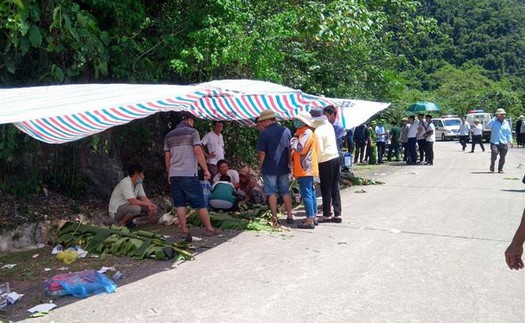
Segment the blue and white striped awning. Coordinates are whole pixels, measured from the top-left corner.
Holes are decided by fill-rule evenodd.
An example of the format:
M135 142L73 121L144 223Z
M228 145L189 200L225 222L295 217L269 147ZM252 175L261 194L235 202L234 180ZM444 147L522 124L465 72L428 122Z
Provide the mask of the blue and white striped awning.
M350 128L365 121L371 116L386 108L389 104L376 102L326 98L307 94L303 92L269 82L249 80L222 80L192 85L100 84L68 85L20 88L0 89L0 124L11 123L34 138L47 143L57 144L74 141L103 131L114 126L125 124L133 120L144 118L158 112L190 110L197 118L212 120L237 121L246 124L252 124L254 119L265 109L272 109L281 120L290 119L301 111L320 106L334 105L340 108L340 123L346 128Z

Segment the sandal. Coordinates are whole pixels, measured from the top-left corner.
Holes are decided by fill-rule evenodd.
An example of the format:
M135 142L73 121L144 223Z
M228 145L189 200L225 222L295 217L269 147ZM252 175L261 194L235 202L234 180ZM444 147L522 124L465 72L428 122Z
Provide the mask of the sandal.
M208 237L217 236L220 232L220 230L216 229L212 230L205 230L204 235L204 236Z
M315 225L312 221L310 224L307 224L303 222L303 223L298 224L297 227L299 229L315 229Z
M293 224L294 223L294 219L292 218L286 218L286 223L289 224Z
M190 232L186 232L185 234L183 231L182 236L182 240L187 241L185 242L191 243L193 240L192 236Z
M337 223L342 223L342 218L339 216L335 216L331 218L330 221L330 222Z

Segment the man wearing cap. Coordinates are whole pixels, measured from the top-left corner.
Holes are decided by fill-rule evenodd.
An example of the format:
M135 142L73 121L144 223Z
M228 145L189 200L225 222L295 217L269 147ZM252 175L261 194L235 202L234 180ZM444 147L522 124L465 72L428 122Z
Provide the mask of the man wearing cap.
M214 178L218 171L218 160L224 160L224 142L223 137L221 133L223 129L223 121L214 121L212 126L212 130L203 136L202 141L202 145L204 149L205 147L204 153L206 157L207 166L212 178Z
M483 136L483 127L480 123L480 119L475 119L474 122L474 126L472 126L471 130L470 130L472 134L472 140L471 149L470 153L474 153L476 143L477 144L479 144L483 152L485 151L485 147L484 149L482 134Z
M320 184L323 206L323 215L318 222L329 222L342 223L341 213L342 213L339 183L340 177L340 161L338 152L335 132L332 126L324 114L321 108L316 107L309 110L313 121L314 133L317 142L318 162ZM333 217L331 211L333 205L334 212Z
M192 208L197 209L200 217L205 227L205 231L204 235L209 236L217 235L218 231L212 227L204 197L203 191L198 178L198 163L204 172L204 179L209 180L211 176L207 167L198 131L193 128L194 124L194 115L188 111L183 111L178 114L181 120L175 129L171 131L166 135L164 143L165 161L166 169L169 183L171 187L172 196L174 205L181 229L183 237L188 241L192 240L191 236L186 225L186 203L188 202Z
M495 162L499 153L498 173L503 173L503 169L505 162L505 157L508 151L508 145L512 146L512 133L510 125L507 120L505 120L506 113L504 109L497 109L494 118L487 123L487 128L491 128L491 137L490 141L491 153L491 158L490 171L494 173L495 167Z
M258 154L259 164L263 177L264 191L268 199L270 210L272 214L272 221L277 225L277 193L282 197L287 213L287 217L286 222L290 224L293 223L292 211L292 202L289 190L289 176L290 172L289 163L291 134L289 129L281 126L277 123L275 113L271 110L263 110L258 118L258 122L264 129L259 135L256 146Z
M314 177L318 175L317 146L316 140L313 131L311 130L312 124L311 117L308 112L302 112L295 116L293 121L296 131L290 143L292 151L293 167L293 176L298 179L300 191L306 214L306 218L305 222L298 225L299 229L314 229L317 212L317 203L314 182Z

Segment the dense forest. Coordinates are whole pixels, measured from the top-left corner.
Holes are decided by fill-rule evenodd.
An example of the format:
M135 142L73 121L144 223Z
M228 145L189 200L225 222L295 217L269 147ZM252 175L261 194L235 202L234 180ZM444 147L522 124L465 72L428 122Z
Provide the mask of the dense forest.
M314 1L290 0L175 0L153 1L129 0L8 0L0 2L0 82L2 87L12 87L97 82L188 84L226 78L245 78L271 81L318 95L391 102L393 106L382 113L381 118L398 119L403 116L408 105L419 100L437 101L446 113L463 114L474 107L492 111L504 107L512 119L525 112L525 4L518 0L413 1L409 0L350 0ZM55 146L36 142L9 125L0 125L0 193L28 197L47 187L75 198L82 197L107 199L124 166L134 159L148 166L150 182L163 183L162 139L175 115L159 114L74 143ZM255 130L231 124L224 128L227 154L237 165L252 162L254 155ZM203 121L197 124L202 135L210 125ZM155 191L162 191L166 188L159 184Z

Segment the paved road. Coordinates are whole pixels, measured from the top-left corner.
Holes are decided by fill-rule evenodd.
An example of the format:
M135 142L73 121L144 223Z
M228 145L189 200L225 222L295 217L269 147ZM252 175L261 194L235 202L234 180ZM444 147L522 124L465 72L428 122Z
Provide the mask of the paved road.
M365 187L366 193L356 194L356 187L343 192L345 222L341 224L324 224L311 231L294 230L288 234L276 236L246 232L198 256L195 261L183 263L170 270L118 288L116 293L97 296L56 309L45 318L31 321L56 322L525 322L525 272L512 272L505 267L503 253L519 222L525 202L525 185L511 178L522 178L525 168L517 168L520 162L525 163L525 149L510 149L504 175L488 173L489 152L463 153L456 142L438 142L435 146L436 153L435 166L409 166L389 167L378 173L386 185Z

